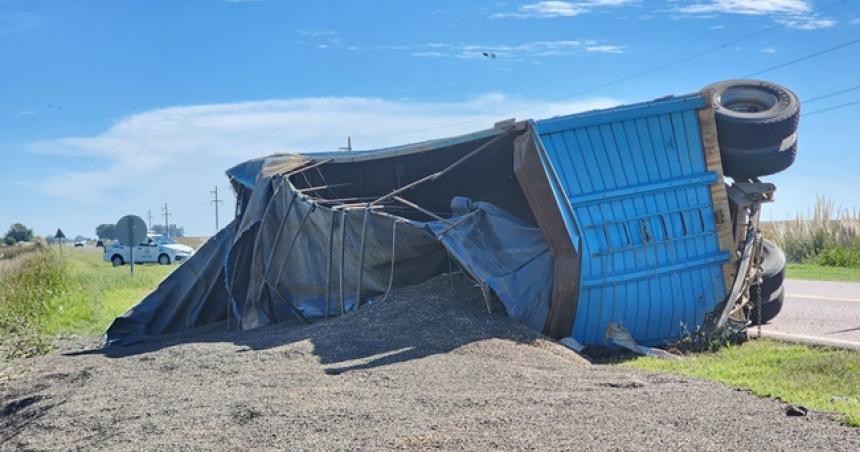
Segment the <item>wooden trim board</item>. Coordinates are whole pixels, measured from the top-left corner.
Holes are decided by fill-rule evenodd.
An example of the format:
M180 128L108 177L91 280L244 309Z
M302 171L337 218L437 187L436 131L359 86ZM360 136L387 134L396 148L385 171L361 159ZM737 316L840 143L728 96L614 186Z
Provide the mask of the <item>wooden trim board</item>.
M705 107L697 111L705 161L708 170L717 174L717 180L709 186L713 207L720 249L729 252L729 261L723 265L723 272L724 282L727 292L732 287L735 277L737 262L737 256L730 210L725 184L715 119L712 103L712 92L708 90L702 93L705 100Z

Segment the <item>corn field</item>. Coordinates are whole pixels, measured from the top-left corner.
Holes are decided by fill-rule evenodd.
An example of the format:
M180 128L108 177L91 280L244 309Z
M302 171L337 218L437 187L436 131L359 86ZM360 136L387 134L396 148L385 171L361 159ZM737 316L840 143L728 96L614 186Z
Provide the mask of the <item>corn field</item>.
M847 267L856 267L860 265L860 211L836 208L830 199L819 196L811 213L798 213L793 220L770 222L762 222L761 227L763 235L777 244L785 253L790 262L815 262L823 265Z

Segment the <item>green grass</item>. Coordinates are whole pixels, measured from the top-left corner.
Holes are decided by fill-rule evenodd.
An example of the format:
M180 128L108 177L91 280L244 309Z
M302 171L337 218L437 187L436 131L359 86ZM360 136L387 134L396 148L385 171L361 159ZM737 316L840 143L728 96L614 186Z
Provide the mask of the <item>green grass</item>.
M860 268L833 267L810 263L806 263L800 264L796 263L792 263L787 266L786 277L790 279L818 280L823 281L860 282Z
M112 267L110 263L102 261L102 253L80 250L64 251L65 269L70 280L69 289L60 296L53 299L51 304L53 311L45 319L45 333L52 335L63 333L99 334L103 332L114 318L149 294L176 266L146 265L136 265L134 276L130 275L129 266Z
M790 344L765 340L756 340L737 346L731 346L714 353L704 353L679 361L640 357L618 365L679 374L717 381L732 387L747 389L758 395L774 397L818 411L841 413L846 424L860 427L860 352Z
M100 252L67 248L61 258L54 250L28 254L11 270L0 276L0 357L28 356L45 352L50 349L51 338L60 334L100 334L109 326L112 320L146 296L176 267L155 265L136 265L134 276L129 275L129 266L115 267L103 260Z

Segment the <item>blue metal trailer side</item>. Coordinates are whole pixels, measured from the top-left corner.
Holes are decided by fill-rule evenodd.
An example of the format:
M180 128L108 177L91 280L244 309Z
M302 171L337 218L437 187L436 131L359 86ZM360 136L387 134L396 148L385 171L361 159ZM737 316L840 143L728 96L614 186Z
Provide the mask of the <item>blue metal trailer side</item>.
M730 261L729 250L721 246L715 215L716 206L709 186L722 183L722 172L710 170L706 160L698 110L708 108L702 96L691 95L538 121L534 123L539 139L543 163L574 243L580 243L581 268L578 301L571 336L583 344L607 345L606 329L612 323L625 325L636 341L645 345L659 345L703 325L706 317L727 295L724 265Z

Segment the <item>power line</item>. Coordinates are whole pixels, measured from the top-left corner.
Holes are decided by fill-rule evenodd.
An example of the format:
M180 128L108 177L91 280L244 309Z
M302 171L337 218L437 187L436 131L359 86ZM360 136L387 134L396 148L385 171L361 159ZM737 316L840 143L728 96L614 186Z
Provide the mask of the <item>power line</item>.
M220 198L219 200L218 193L218 186L216 185L213 191L210 191L210 194L213 195L213 199L211 199L210 203L215 205L215 228L216 234L220 230L219 223L219 204L224 202Z
M169 217L173 215L169 213L169 212L167 203L165 203L162 209L162 212L164 216L165 235L166 237L170 237L169 225Z
M730 46L769 32L777 27L771 25L761 30L704 50L636 73L604 83L590 87L550 101L551 102L558 102L563 101L629 81L687 62L718 51ZM398 133L400 135L444 129L457 126L486 121L482 118L444 125L430 128L420 129ZM519 112L525 112L530 111L544 104L543 102L532 104Z
M800 62L825 54L850 46L855 44L860 43L860 39L855 39L850 41L819 51L795 59L790 61L766 68L762 70L748 74L743 76L743 78L747 78L756 76Z
M549 102L560 102L635 79L696 59L758 36L762 35L779 28L775 25L770 25L762 29L696 53L608 82L575 92L564 97L555 99ZM810 55L745 76L749 77L771 71L792 64L860 42L859 39L854 41ZM449 128L474 123L485 122L484 117L475 119L428 128L419 129L397 133L398 136L414 133L424 132ZM838 0L808 13L814 15L842 4L849 0ZM546 103L542 102L528 106L519 112L528 112Z
M805 117L826 112L846 107L854 105L860 104L860 100L856 100L858 101L853 101L829 107L817 110L807 113L803 113L802 116Z
M738 38L704 50L681 58L619 79L576 92L565 97L555 100L556 102L565 100L601 89L625 82L684 63L721 50L736 44L767 33L778 28L776 25L769 25L758 31L742 36ZM822 12L846 2L848 0L838 0L809 13L812 15ZM838 49L834 48L821 52L825 53ZM857 42L852 42L837 48L840 48ZM784 65L793 64L798 61L792 61ZM769 68L762 72L773 70L774 68ZM807 59L817 55L804 57Z
M803 103L806 104L812 103L821 100L845 93L860 89L860 85L856 85L851 87L832 92L822 95L808 99L804 100Z

